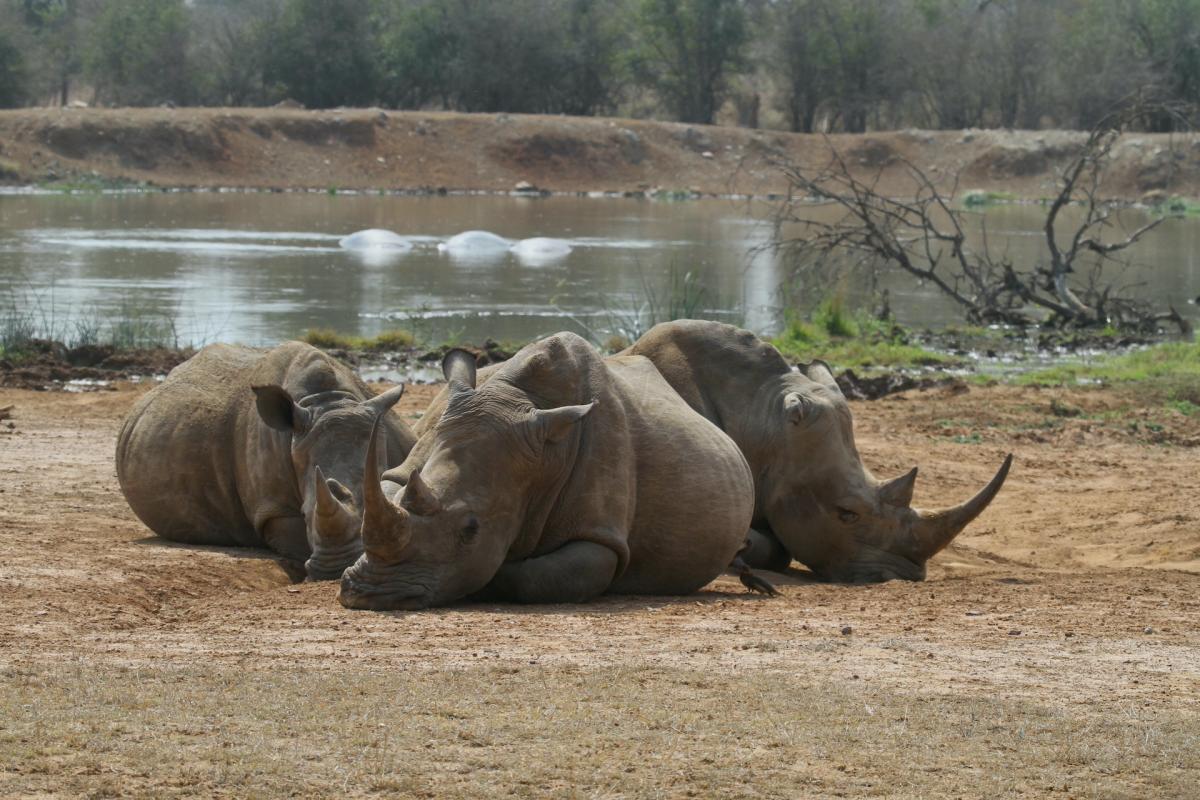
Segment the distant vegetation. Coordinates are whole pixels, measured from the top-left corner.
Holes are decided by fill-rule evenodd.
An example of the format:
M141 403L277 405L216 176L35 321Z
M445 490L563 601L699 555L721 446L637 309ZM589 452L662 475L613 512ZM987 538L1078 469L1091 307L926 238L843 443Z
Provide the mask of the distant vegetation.
M363 337L343 334L328 328L306 330L301 340L315 347L326 349L337 349L355 351L393 352L405 350L416 346L417 342L412 332L399 329L385 331L374 337Z
M1102 356L1089 363L1067 364L1044 370L1027 373L1018 378L1021 383L1041 385L1106 384L1134 383L1164 400L1183 413L1190 415L1200 409L1200 339L1187 342L1169 342L1117 356Z
M908 331L889 321L882 321L862 313L852 314L846 310L839 296L835 295L817 307L808 320L795 317L789 321L784 330L771 341L788 360L803 362L821 359L838 368L938 366L948 366L956 361L950 356L930 350L912 342Z
M614 114L814 131L864 131L906 127L957 128L977 126L1090 128L1119 99L1145 87L1160 100L1193 104L1200 100L1200 0L504 0L0 0L0 108L71 101L124 105L270 105L289 98L310 107L359 106L492 112ZM1166 115L1141 121L1150 130L1174 130L1182 120Z

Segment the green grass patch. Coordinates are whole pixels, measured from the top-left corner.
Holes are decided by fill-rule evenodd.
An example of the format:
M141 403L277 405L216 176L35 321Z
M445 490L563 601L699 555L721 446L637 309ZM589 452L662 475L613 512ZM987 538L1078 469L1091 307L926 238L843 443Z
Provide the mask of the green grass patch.
M1200 406L1200 341L1164 343L1118 356L1103 356L1088 364L1066 364L1017 376L1014 380L1017 384L1050 386L1087 384L1136 384L1144 388L1152 398L1157 398L1188 415Z
M1152 203L1153 210L1162 215L1180 215L1191 216L1200 215L1200 201L1195 199L1177 196L1173 196L1161 202Z
M1013 202L1017 199L1014 193L998 191L988 191L976 189L967 191L962 197L962 206L969 208L975 208L1002 203Z
M319 328L306 331L301 340L315 347L323 349L335 349L365 351L394 351L403 350L415 346L416 340L411 332L401 329L387 330L374 337L362 337L343 334L328 328Z
M0 181L11 182L19 181L21 177L21 171L19 165L15 162L4 158L0 158Z
M845 310L840 301L832 300L821 304L813 313L810 321L792 319L782 333L771 341L786 358L796 361L809 361L818 358L840 368L889 368L956 364L957 360L948 355L936 352L910 342L906 331L898 326L862 315L855 315Z

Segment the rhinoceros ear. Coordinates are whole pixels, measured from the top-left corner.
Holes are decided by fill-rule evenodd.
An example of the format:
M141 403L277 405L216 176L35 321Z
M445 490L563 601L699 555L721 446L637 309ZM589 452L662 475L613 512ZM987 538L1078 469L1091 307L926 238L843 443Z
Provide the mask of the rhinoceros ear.
M918 469L915 467L904 475L880 484L878 492L881 501L895 507L906 508L911 506Z
M298 405L282 387L275 385L251 386L256 398L256 405L259 416L268 426L276 430L301 435L307 431L311 424L311 413Z
M551 442L558 442L567 436L574 424L583 419L596 405L598 401L594 400L590 404L566 406L545 410L534 410L533 415L533 422L539 429L545 440Z
M806 376L812 380L825 386L841 394L841 391L830 367L826 362L820 360L816 360L811 363L802 366L802 370Z
M447 352L442 361L443 374L448 383L457 381L471 388L476 388L476 356L463 348L453 348Z
M389 410L400 400L404 393L405 387L403 383L372 398L362 401L362 405L371 409L374 413L379 414L385 413Z
M411 473L402 495L400 504L405 509L420 516L433 516L442 510L441 503L433 492L423 480L418 469L414 469Z

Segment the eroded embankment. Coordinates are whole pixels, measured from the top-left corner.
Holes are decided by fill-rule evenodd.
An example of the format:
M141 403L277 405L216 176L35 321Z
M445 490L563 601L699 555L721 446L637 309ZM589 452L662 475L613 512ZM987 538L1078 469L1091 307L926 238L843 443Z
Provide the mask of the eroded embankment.
M831 143L859 176L879 176L882 191L900 194L910 189L908 163L917 165L948 188L958 175L959 188L1010 193L1018 197L1039 198L1052 194L1056 173L1073 155L1085 134L1059 131L911 131L825 136L623 119L368 110L309 111L286 109L154 109L29 109L0 112L0 182L13 184L95 178L149 183L165 187L238 187L272 189L340 189L512 191L521 182L552 192L695 192L707 194L765 194L786 192L787 184L776 165L783 160L815 165L826 163ZM1116 148L1102 193L1136 201L1148 194L1200 196L1200 137L1137 134L1124 136Z

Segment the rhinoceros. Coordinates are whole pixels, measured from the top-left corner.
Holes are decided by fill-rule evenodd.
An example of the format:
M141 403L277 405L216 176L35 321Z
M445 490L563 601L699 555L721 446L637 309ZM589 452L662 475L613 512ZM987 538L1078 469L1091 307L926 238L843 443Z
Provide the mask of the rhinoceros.
M721 428L737 443L754 473L756 498L751 547L743 556L750 566L779 570L795 558L823 579L842 582L875 582L893 579L924 580L927 560L941 550L993 500L1007 476L1012 458L1009 454L991 482L968 502L940 510L923 510L911 507L917 468L892 480L880 481L863 465L855 444L850 410L828 366L818 361L794 372L776 349L749 332L716 322L683 320L657 325L622 353L647 357L679 395L694 409Z
M349 368L305 343L289 342L268 351L232 345L212 344L179 366L134 406L119 432L115 463L121 488L133 511L151 530L166 539L190 544L266 547L291 560L304 561L310 580L335 578L360 555L361 485L364 455L375 419L381 419L390 452L402 459L416 438L400 417L387 411L402 397L402 385L375 396Z
M753 510L753 481L745 460L729 437L686 405L645 358L634 356L603 358L580 337L565 332L527 346L478 385L473 359L448 360L446 404L417 444L425 453L391 500L382 488L375 438L367 455L364 481L363 556L344 573L338 600L347 607L373 609L418 608L451 602L487 590L487 596L520 602L583 602L605 592L685 594L699 589L726 568L742 548Z

